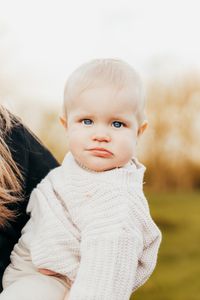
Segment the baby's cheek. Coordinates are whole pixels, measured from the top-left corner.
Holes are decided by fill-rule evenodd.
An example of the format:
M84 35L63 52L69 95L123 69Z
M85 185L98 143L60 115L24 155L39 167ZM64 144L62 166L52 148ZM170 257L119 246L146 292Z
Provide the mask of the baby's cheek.
M68 133L69 141L71 144L74 143L79 143L77 142L81 141L81 137L83 136L82 132L77 126L73 126L73 127L69 129Z
M69 149L72 153L77 152L80 148L80 141L77 137L76 134L71 134L69 137L68 143L69 147Z
M123 158L129 161L136 153L136 143L133 137L126 136L128 137L124 137L124 139L122 143L121 144L121 150L123 150L122 155L125 157Z

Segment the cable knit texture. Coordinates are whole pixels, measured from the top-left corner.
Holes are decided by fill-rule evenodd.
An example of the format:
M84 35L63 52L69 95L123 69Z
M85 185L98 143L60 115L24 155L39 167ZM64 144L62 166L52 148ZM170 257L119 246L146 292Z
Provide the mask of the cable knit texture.
M12 254L12 259L17 253L17 248L21 243L30 250L33 263L36 267L49 269L67 276L72 283L69 300L128 300L132 292L144 283L150 276L156 264L158 250L161 239L161 233L151 218L147 202L143 193L143 178L145 167L135 160L123 167L103 172L95 172L84 169L77 164L71 153L67 153L62 165L50 172L46 178L42 181L32 193L27 210L31 213L31 218L23 230L21 239Z

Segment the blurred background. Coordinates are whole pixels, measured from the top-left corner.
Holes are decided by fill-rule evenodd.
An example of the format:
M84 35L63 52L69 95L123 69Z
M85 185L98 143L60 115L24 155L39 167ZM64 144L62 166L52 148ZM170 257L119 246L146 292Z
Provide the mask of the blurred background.
M200 137L200 41L198 37L200 25L199 11L200 5L199 0L167 0L118 0L72 0L0 0L0 102L20 117L41 139L61 163L67 147L66 135L59 122L59 116L62 112L62 101L64 84L69 74L82 63L94 58L111 57L124 59L138 70L144 82L147 98L147 113L149 121L149 128L140 141L138 147L138 156L147 167L145 178L145 192L148 198L152 215L164 234L156 269L149 281L134 294L131 299L166 300L200 300L200 246Z

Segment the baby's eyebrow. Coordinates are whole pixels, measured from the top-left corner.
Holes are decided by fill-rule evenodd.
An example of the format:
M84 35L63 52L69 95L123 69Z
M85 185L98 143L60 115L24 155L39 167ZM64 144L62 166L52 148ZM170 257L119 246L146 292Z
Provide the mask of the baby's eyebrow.
M87 119L92 118L93 118L93 115L92 115L88 113L78 113L80 114L76 114L74 117L77 119L84 118L89 118Z
M128 121L131 119L126 115L114 115L113 114L112 119L121 120Z

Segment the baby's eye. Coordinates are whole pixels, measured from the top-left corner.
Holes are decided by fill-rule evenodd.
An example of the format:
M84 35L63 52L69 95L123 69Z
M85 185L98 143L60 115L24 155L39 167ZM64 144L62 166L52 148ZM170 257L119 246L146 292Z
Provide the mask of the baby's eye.
M112 121L112 126L114 126L116 128L120 128L124 126L125 124L122 122L118 121L114 121L113 123Z
M90 119L83 119L82 122L84 125L90 125L94 122Z

